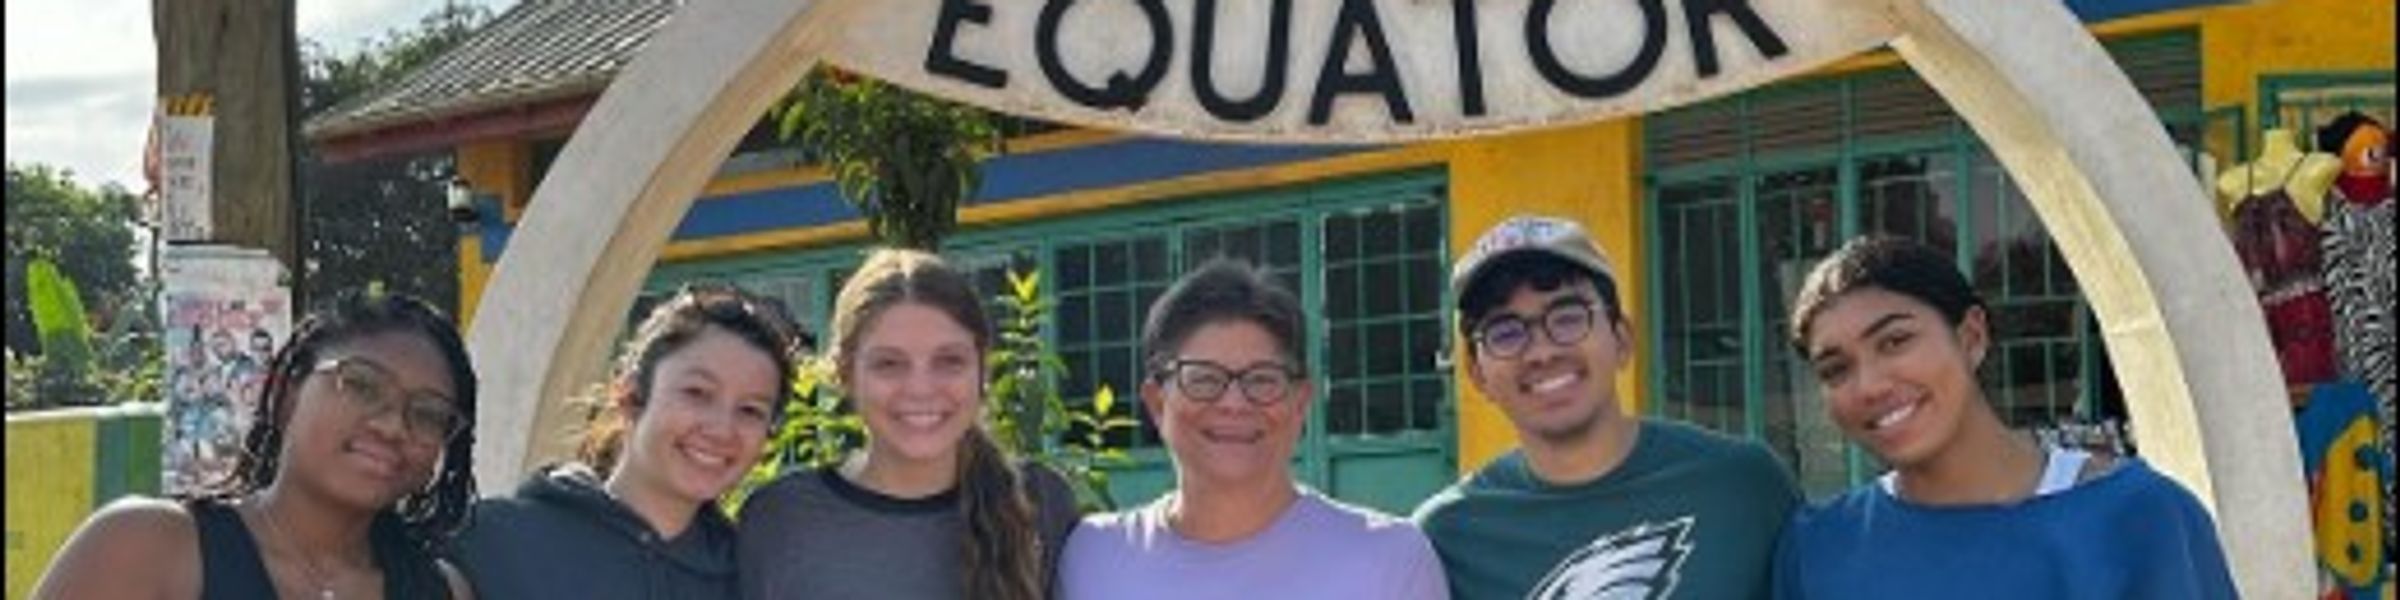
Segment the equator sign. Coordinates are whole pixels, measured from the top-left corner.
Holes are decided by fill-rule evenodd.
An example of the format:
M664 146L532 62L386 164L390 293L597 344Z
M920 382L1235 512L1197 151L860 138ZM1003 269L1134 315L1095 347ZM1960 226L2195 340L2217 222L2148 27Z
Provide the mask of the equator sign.
M1417 139L1636 113L1741 89L1804 71L1878 46L1898 35L1892 22L1861 11L1862 4L1833 1L1645 0L1586 2L1551 0L1050 0L1044 1L944 0L890 3L845 30L830 60L898 83L1047 119L1115 127L1141 122L1143 128L1211 139L1380 141Z

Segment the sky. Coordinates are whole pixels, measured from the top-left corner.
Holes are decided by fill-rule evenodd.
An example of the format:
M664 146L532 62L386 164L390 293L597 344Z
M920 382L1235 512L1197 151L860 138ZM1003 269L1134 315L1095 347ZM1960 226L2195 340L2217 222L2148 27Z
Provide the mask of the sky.
M91 188L111 181L137 193L145 187L140 175L141 153L155 96L155 45L151 36L150 0L8 0L5 4L5 155L10 164L42 163L70 170L76 182ZM341 53L356 51L388 30L413 25L417 19L439 7L444 0L296 0L298 34ZM495 14L514 4L515 0L457 0L489 7Z

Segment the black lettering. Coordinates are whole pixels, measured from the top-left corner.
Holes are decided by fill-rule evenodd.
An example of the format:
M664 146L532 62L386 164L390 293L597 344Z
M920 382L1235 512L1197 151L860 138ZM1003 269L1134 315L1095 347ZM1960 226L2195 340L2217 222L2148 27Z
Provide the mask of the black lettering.
M1484 101L1479 51L1479 34L1475 17L1475 0L1454 0L1454 33L1458 59L1458 74L1463 114L1470 117L1483 115L1487 112Z
M1336 94L1376 92L1382 95L1394 120L1401 123L1413 122L1413 115L1401 86L1388 44L1371 0L1343 0L1328 50L1318 78L1308 118L1310 125L1324 125L1330 121L1332 102ZM1352 39L1363 35L1372 64L1371 70L1363 74L1347 74L1345 67Z
M924 68L930 73L947 76L994 89L1005 87L1008 73L985 65L969 62L955 56L953 44L960 22L988 25L991 17L991 9L988 5L978 4L971 0L944 0L937 18L937 26L925 59Z
M1770 59L1780 57L1788 53L1788 47L1779 37L1748 4L1746 0L1685 0L1684 8L1688 29L1691 35L1698 73L1702 78L1715 76L1720 70L1710 20L1712 15L1721 13L1733 20L1743 34L1762 55Z
M1138 110L1147 102L1147 96L1165 75L1173 47L1171 25L1162 0L1138 0L1152 34L1153 42L1142 71L1131 77L1120 71L1111 74L1104 88L1095 89L1080 82L1067 70L1059 53L1059 29L1065 13L1076 0L1051 0L1046 3L1037 20L1036 43L1037 58L1046 77L1054 88L1069 99L1085 106L1102 110L1115 109Z
M1197 0L1194 4L1193 41L1191 76L1196 96L1206 111L1219 118L1236 122L1252 122L1272 112L1279 102L1285 85L1292 0L1275 0L1272 7L1267 54L1260 88L1250 99L1230 100L1218 90L1213 79L1213 49L1216 12L1216 0Z
M1526 22L1526 36L1531 56L1539 72L1553 85L1571 94L1586 98L1608 98L1624 93L1641 83L1655 68L1663 51L1667 32L1666 15L1661 0L1639 0L1638 4L1643 13L1644 33L1640 47L1632 61L1616 72L1599 78L1590 78L1573 72L1561 63L1549 41L1549 20L1558 0L1533 0Z

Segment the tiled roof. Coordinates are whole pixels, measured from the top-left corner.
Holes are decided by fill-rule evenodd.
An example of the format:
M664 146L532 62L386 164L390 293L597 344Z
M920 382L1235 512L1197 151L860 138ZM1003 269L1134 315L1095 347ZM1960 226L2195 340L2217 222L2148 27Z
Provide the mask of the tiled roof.
M319 140L535 102L598 92L632 59L683 0L522 0L456 47L399 80L325 112L303 125L307 138Z

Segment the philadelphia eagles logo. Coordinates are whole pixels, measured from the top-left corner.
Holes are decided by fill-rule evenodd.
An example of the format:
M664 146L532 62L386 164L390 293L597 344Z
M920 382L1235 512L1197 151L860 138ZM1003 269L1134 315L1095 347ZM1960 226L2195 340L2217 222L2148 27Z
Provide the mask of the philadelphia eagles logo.
M1644 523L1603 536L1569 555L1535 586L1527 600L1646 600L1668 598L1678 582L1680 568L1693 549L1689 536L1695 522L1694 517L1687 516L1665 523Z

